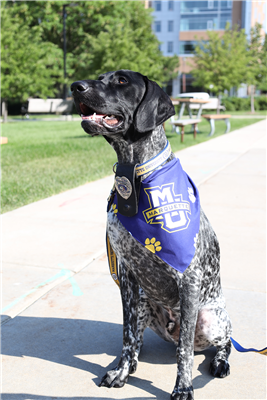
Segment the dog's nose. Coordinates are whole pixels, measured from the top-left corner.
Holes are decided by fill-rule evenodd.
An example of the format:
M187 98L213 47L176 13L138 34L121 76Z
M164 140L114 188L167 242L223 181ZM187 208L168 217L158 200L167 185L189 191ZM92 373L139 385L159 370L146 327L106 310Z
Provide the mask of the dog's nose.
M71 91L74 93L75 92L84 92L88 90L89 88L89 84L85 81L78 81L73 83L72 83L71 87Z

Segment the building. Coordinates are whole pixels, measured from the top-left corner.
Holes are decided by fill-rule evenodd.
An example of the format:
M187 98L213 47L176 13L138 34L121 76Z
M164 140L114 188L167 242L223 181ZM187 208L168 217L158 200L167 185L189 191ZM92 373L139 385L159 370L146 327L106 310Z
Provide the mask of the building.
M267 4L266 0L258 1L204 1L200 0L196 1L165 1L149 1L147 5L152 8L154 17L153 30L161 43L160 47L162 52L165 56L179 55L180 63L179 72L177 77L168 88L168 93L174 97L178 96L182 92L197 91L196 87L192 87L192 77L190 73L193 61L193 51L196 40L207 40L207 30L213 30L222 35L228 22L232 26L238 24L249 35L250 29L258 22L263 25L263 35L267 30L267 25L266 21L267 11Z

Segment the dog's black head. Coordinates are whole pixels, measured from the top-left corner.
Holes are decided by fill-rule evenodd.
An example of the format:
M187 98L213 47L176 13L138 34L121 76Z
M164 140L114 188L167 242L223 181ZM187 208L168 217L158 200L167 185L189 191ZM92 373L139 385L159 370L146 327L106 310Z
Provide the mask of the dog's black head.
M117 133L125 133L131 128L140 133L145 133L151 131L175 114L174 108L168 95L154 82L139 73L127 70L118 70L120 71L108 72L99 76L98 80L86 80L74 82L71 87L76 107L82 118L82 126L85 131L92 135L102 135L107 136Z

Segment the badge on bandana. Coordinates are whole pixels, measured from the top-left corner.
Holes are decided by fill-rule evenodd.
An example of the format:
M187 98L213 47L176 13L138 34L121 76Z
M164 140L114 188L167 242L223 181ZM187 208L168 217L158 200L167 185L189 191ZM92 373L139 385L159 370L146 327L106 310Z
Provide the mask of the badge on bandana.
M132 217L128 217L122 216L118 211L116 214L120 221L136 240L137 240L150 251L156 254L164 261L179 272L183 273L190 264L194 256L197 237L199 231L200 213L200 206L198 190L192 181L184 171L178 159L175 159L165 165L160 169L155 171L141 183L141 187L139 200L138 213ZM113 210L117 208L117 194L115 194L113 206Z

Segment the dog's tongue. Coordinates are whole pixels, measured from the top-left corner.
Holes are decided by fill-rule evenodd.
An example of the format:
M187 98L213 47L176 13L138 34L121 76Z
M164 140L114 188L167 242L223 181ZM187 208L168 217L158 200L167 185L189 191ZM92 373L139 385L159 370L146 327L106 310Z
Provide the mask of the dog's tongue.
M117 124L119 122L117 118L114 116L106 116L105 119L105 123L112 126Z

